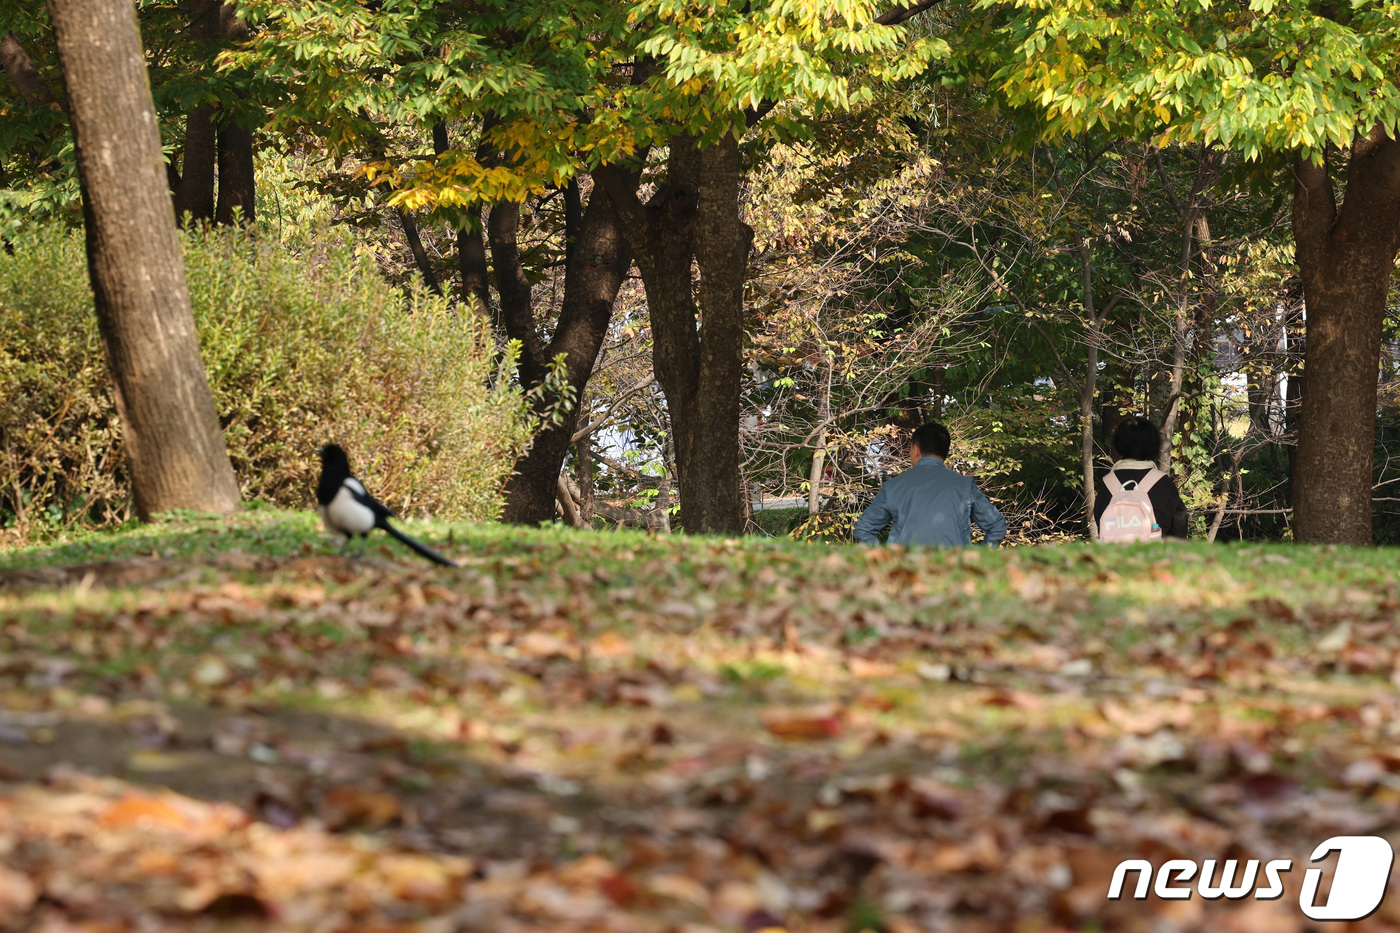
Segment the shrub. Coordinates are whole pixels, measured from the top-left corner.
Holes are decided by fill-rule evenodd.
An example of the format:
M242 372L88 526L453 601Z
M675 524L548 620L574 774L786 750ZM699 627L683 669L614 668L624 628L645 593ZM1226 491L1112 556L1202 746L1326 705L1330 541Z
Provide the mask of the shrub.
M315 448L333 439L347 447L358 475L398 512L490 520L498 513L500 486L536 425L526 399L510 377L513 353L498 364L487 324L441 299L391 289L345 239L324 233L293 252L232 230L214 230L185 236L186 269L203 352L227 444L244 496L291 508L309 506L319 465ZM133 515L120 432L93 312L81 234L37 226L15 237L13 255L0 254L0 522L25 536L48 528L121 522Z

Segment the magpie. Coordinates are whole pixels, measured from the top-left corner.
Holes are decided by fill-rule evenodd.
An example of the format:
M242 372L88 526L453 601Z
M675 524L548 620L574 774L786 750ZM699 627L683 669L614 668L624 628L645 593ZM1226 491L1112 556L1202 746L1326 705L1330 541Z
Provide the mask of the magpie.
M368 493L363 485L351 472L345 451L338 444L328 444L320 450L322 469L317 488L318 511L327 529L345 537L347 545L355 536L365 537L375 528L381 529L426 559L444 566L455 567L459 566L392 526L388 520L394 513Z

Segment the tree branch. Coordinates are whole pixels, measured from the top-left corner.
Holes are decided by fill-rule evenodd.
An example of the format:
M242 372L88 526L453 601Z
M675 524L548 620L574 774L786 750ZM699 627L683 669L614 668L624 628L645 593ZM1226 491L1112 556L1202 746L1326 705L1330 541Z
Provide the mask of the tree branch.
M895 7L876 17L875 22L880 25L889 26L898 25L935 6L943 0L919 0L907 5Z
M0 39L0 63L24 100L29 104L36 107L54 107L62 109L16 36L9 34Z
M488 222L489 241L502 313L502 320L508 337L521 341L523 347L522 376L527 383L533 384L543 377L543 369L547 365L533 315L531 287L522 267L518 239L520 205L512 200L494 205L490 210Z
M571 443L575 443L584 439L607 422L619 407L637 393L655 382L655 377L653 373L618 396L604 414L574 433L571 439Z

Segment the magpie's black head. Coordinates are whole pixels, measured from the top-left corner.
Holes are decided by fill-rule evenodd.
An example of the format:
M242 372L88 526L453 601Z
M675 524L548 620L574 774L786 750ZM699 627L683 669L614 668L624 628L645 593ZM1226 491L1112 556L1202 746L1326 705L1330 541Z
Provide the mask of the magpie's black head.
M352 475L348 463L348 458L343 448L336 444L328 444L319 450L322 468L317 490L317 499L319 504L328 505L335 496L346 479Z
M332 443L321 448L319 452L323 468L341 468L348 472L349 468L347 455L340 445Z

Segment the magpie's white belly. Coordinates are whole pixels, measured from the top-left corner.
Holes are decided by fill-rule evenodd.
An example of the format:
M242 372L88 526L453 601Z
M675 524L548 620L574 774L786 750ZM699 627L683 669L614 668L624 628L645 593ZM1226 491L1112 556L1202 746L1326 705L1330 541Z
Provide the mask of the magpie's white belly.
M349 489L342 487L329 504L320 509L322 518L329 530L348 535L366 534L375 527L375 514L370 508L357 501Z

